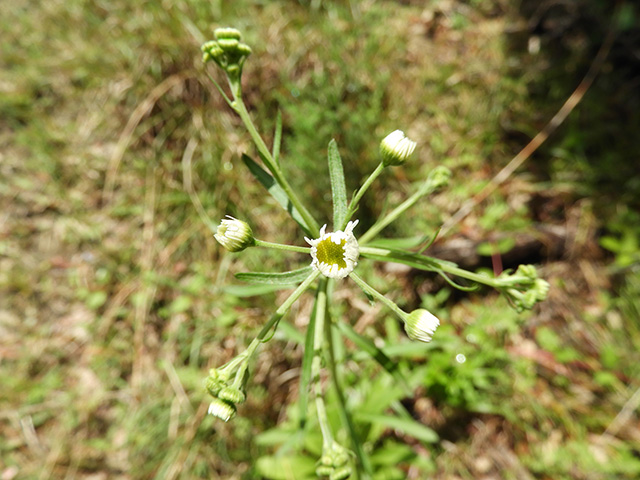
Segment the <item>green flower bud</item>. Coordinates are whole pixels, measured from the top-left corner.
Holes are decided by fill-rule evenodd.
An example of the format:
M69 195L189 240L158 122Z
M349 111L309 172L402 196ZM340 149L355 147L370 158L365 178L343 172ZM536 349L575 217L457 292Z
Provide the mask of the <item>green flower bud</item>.
M448 185L451 175L451 171L447 167L441 166L436 166L429 174L426 183L430 189L436 190L447 185Z
M352 472L352 468L349 466L343 466L345 467L341 467L334 470L329 477L330 480L345 480L349 478L351 476Z
M415 150L417 144L405 136L403 132L399 130L396 130L385 137L380 144L380 150L382 157L383 164L385 167L390 166L396 166L405 163L412 155Z
M218 398L234 404L242 403L246 400L246 395L240 390L236 388L232 387L225 387L220 390L218 394Z
M245 222L239 220L227 215L227 219L223 219L217 229L217 231L214 237L223 247L232 252L239 252L251 246L255 245L255 239L249 225Z
M405 320L405 330L410 339L429 343L437 328L440 324L439 319L425 309L418 309L408 314Z
M536 292L537 301L542 301L546 299L550 288L550 284L546 281L539 278L535 280L534 289Z
M226 422L228 421L236 415L236 409L235 405L220 399L214 398L209 407L208 412L210 414L221 419Z
M222 50L227 51L232 51L236 50L240 42L236 39L219 39L218 41L218 45L220 46Z
M241 33L238 29L227 27L222 28L218 28L214 31L214 35L217 40L228 39L234 39L238 41L241 39Z
M241 55L245 57L249 56L252 52L252 50L248 45L243 43L239 43L236 48L237 52Z
M321 465L316 468L316 475L319 477L326 477L330 476L333 472L334 470L332 466L322 465Z
M219 379L208 377L205 383L205 387L208 393L213 397L217 397L219 393L226 385L224 382Z

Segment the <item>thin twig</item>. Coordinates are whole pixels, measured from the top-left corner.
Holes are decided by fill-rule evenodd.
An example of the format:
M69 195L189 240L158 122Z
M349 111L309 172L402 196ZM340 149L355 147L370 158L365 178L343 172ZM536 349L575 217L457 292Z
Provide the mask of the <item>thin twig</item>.
M640 388L635 391L635 392L625 403L623 407L606 429L602 436L608 435L615 436L623 425L624 426L629 420L634 411L640 406Z

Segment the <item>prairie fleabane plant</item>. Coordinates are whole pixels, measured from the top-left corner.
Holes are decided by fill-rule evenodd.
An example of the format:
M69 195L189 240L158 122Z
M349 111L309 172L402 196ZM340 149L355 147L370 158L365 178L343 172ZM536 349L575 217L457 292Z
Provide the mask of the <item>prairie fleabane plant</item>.
M398 129L391 133L380 142L380 164L349 199L341 159L336 142L332 140L328 147L328 160L333 202L332 232L327 232L327 224L316 220L286 179L280 166L281 118L277 117L274 146L269 149L256 129L243 101L241 85L242 68L251 50L242 40L240 32L230 28L215 30L215 39L202 45L204 63L214 61L226 74L231 96L210 77L231 108L240 116L254 143L263 166L245 154L242 159L254 176L292 217L302 230L301 236L311 247L277 244L256 238L249 224L229 216L221 221L215 236L222 246L235 253L250 247L272 248L308 254L308 264L297 270L280 273L252 272L237 274L237 278L246 282L297 287L266 322L248 348L222 367L210 370L205 387L212 398L208 413L225 421L232 419L245 399L245 388L249 378L249 363L261 344L271 339L280 321L299 297L308 290L314 291L315 301L306 334L305 349L300 377L299 428L309 428L308 415L313 405L322 439L322 452L316 464L316 475L334 480L350 478L371 478L373 471L370 456L347 408L336 374L336 338L344 337L368 354L400 382L405 381L388 356L369 339L361 335L334 313L331 298L333 282L354 281L371 301L380 301L398 317L411 341L430 342L436 335L441 320L425 309L407 312L373 287L356 272L361 260L401 263L419 270L430 271L440 275L456 288L471 290L482 284L499 290L517 310L530 309L547 295L548 284L537 276L535 266L520 266L514 273L506 272L497 277L467 271L450 262L422 255L431 242L416 252L371 245L383 230L423 197L447 185L451 173L444 167L435 167L409 198L378 220L366 232L358 232L359 221L354 218L359 202L373 181L388 167L401 165L411 159L417 145ZM325 401L325 390L321 379L326 368L338 406L341 425L331 424ZM397 406L405 426L414 421L398 401ZM464 278L465 286L459 284L451 277Z

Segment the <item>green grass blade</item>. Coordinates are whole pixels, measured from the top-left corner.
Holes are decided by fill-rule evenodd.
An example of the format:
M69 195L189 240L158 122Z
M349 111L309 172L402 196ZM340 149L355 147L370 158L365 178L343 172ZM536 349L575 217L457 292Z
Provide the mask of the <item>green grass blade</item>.
M285 192L271 175L256 163L255 161L245 154L242 154L242 160L254 176L268 191L271 195L291 216L301 227L307 235L311 237L315 236L301 215L291 202Z
M344 228L343 223L347 214L347 198L344 174L341 158L338 149L336 141L332 139L329 144L328 149L328 160L333 202L333 222L334 230L340 230Z
M242 281L253 284L280 285L292 285L297 284L305 280L311 272L312 268L310 265L306 267L292 271L275 273L269 272L242 272L234 274L236 278Z

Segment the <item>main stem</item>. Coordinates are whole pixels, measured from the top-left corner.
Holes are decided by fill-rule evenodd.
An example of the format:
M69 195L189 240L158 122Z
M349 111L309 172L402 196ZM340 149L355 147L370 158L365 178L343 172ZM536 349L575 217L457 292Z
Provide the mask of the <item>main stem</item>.
M263 327L254 341L261 342L264 340L269 332L289 310L293 304L319 275L319 271L313 271L280 306L265 325Z
M360 245L363 245L375 237L378 233L395 220L405 211L416 203L420 198L426 194L425 189L421 188L409 198L397 207L381 220L377 222L364 234L358 240Z
M315 401L317 414L323 438L323 445L326 447L331 445L334 441L329 422L324 401L320 375L321 372L323 347L326 315L327 297L327 281L323 278L320 282L317 298L316 321L315 325L313 345L312 374L312 381L314 385Z
M363 478L368 479L368 474L372 473L372 469L369 458L365 453L348 410L346 404L338 376L337 366L336 366L331 322L330 321L325 324L325 335L328 343L327 354L327 362L329 367L331 379L340 407L339 412L342 418L343 423L346 425L356 457L358 462L366 473Z

